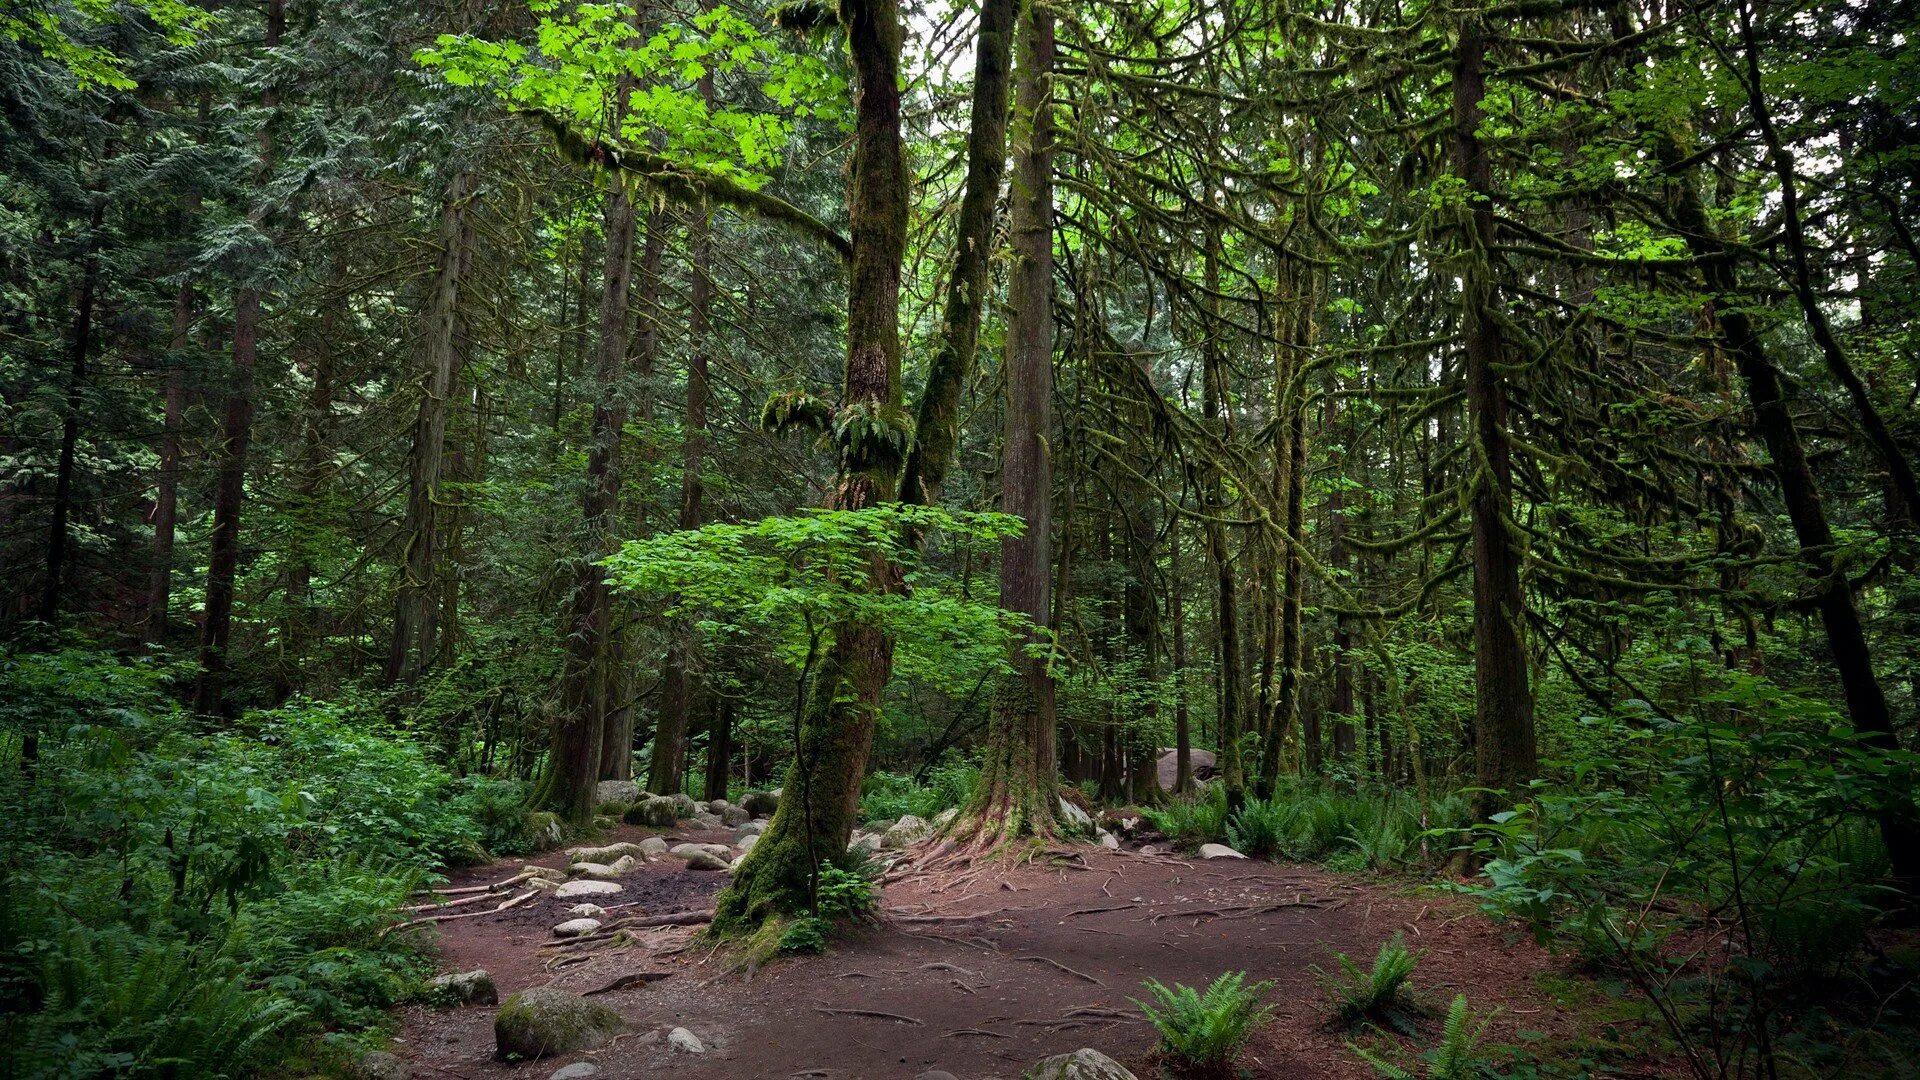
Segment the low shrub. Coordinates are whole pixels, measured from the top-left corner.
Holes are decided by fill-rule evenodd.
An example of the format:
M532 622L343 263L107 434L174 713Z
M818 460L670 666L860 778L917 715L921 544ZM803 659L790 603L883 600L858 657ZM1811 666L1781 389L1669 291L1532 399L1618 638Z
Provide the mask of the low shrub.
M1402 935L1396 934L1382 945L1371 967L1362 968L1343 953L1335 953L1338 973L1329 973L1317 967L1312 969L1333 998L1335 1019L1349 1025L1367 1021L1384 1024L1404 1034L1414 1034L1416 1009L1408 996L1411 989L1409 980L1418 963L1418 956L1407 947Z

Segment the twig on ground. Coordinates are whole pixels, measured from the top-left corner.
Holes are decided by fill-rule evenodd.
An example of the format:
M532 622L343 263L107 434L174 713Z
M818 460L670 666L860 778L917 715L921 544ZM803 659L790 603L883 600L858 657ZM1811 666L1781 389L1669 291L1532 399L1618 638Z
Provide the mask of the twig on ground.
M1078 916L1132 909L1139 905L1133 903L1125 903L1116 905L1076 909L1065 913L1059 921L1064 923L1068 919Z
M381 931L379 936L383 937L390 933L414 927L504 912L518 906L536 895L539 890L530 890L504 902L495 908L450 915L433 915L394 924Z

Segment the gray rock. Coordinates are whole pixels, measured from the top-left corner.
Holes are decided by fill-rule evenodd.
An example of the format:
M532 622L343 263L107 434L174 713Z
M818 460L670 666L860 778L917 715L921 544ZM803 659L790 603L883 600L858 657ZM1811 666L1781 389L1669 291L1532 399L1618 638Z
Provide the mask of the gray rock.
M933 827L937 830L946 828L959 816L959 807L950 807L936 815L932 820Z
M1246 859L1247 856L1226 845L1214 843L1202 844L1198 850L1198 856L1203 859Z
M594 880L574 880L559 886L554 893L555 898L562 900L597 896L610 896L622 892L622 887L618 884L610 881Z
M1100 846L1108 850L1118 850L1120 846L1118 839L1111 833L1102 828L1096 831L1096 839Z
M736 828L736 837L743 837L747 835L763 834L769 823L764 819L755 819L743 823Z
M723 828L726 824L721 817L702 811L691 816L687 822L688 829L713 830Z
M731 868L731 862L728 857L715 854L711 852L702 850L694 852L687 857L686 863L688 870L704 871L727 870Z
M361 1080L410 1080L412 1073L410 1065L392 1053L377 1050L364 1053L354 1064L353 1073Z
M751 819L751 815L742 807L726 806L717 812L724 826L735 827L748 823Z
M725 798L709 800L705 805L705 809L709 812L715 815L722 815L727 808L731 805Z
M878 850L880 845L881 837L874 833L862 831L855 831L849 838L849 850L865 849L870 852Z
M696 813L699 808L692 798L683 792L673 794L670 798L674 803L679 817L689 817Z
M583 917L568 920L557 925L553 928L553 932L556 937L566 938L577 937L590 934L596 930L603 924L597 919Z
M752 850L754 846L760 841L760 835L756 833L749 833L740 837L736 844L736 849L743 854Z
M568 870L573 876L600 880L612 880L620 878L642 864L642 860L638 859L631 855L623 855L610 864L603 864L591 862L581 862L570 865Z
M1028 1080L1137 1080L1135 1074L1103 1053L1089 1048L1082 1048L1071 1053L1052 1056L1040 1061L1025 1075Z
M665 839L657 836L644 838L639 844L641 858L648 859L660 857L668 852L669 846Z
M568 879L566 873L558 869L528 863L522 865L520 872L533 874L536 880L543 880L558 884L565 883Z
M930 1070L917 1075L914 1080L959 1080L954 1074L943 1070Z
M730 854L730 849L727 845L703 843L693 843L689 842L676 845L669 850L669 854L682 859L689 858L695 854L703 852L716 855L725 855Z
M761 791L747 793L743 798L740 806L755 817L770 816L777 810L779 799L778 792Z
M933 827L930 823L914 815L906 815L884 832L879 846L885 850L895 850L908 847L931 835Z
M651 796L632 805L623 816L623 820L629 824L657 827L671 827L679 818L678 807L674 799L661 796Z
M496 1056L502 1059L534 1059L546 1056L594 1049L606 1044L625 1029L625 1023L618 1014L606 1006L587 1001L579 995L551 987L535 987L509 997L495 1018Z
M602 1071L599 1065L590 1062L578 1062L559 1069L552 1073L549 1080L584 1080L599 1075Z
M489 973L484 968L466 972L444 974L431 979L428 984L436 998L464 1004L479 1004L496 1005L499 1001L497 989Z
M598 905L590 903L576 904L568 910L568 914L582 918L595 918L605 913L606 909Z
M890 819L880 818L867 822L865 826L866 830L877 835L882 835L895 824L897 819Z
M667 1039L668 1046L674 1051L697 1055L706 1053L706 1048L703 1042L689 1030L683 1027L676 1027L669 1032Z
M1062 797L1057 800L1062 821L1077 829L1084 830L1092 830L1092 820L1086 811L1077 805Z
M599 782L596 788L596 804L601 805L617 804L622 805L629 805L640 800L643 793L635 780L606 780Z

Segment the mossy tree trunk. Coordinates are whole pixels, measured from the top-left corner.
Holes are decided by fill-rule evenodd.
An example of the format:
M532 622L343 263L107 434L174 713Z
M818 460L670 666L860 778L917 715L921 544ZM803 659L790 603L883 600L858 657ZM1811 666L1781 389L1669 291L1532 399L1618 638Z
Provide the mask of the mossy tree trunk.
M846 0L841 10L852 59L856 128L849 202L852 245L843 413L862 412L870 423L842 425L841 470L825 504L829 509L862 510L895 497L903 445L875 429L901 430L898 301L906 236L908 180L900 126L900 15L897 0ZM744 936L811 908L820 861L844 852L855 821L860 790L881 697L891 672L892 642L885 633L864 624L834 626L818 665L807 680L795 755L774 820L717 900L712 932L721 936ZM869 573L869 588L884 592L901 587L897 567L877 558Z

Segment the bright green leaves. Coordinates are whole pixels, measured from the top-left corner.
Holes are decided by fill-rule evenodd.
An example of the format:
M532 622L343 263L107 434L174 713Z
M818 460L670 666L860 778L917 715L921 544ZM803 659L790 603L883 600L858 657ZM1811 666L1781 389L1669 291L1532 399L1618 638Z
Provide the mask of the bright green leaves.
M28 45L69 72L82 88L101 87L119 90L133 90L137 83L124 72L124 61L105 46L85 41L99 27L123 20L131 11L145 17L173 43L183 45L192 41L192 32L212 16L182 0L71 0L65 3L29 0L0 10L0 36Z
M965 694L983 675L1007 671L1007 642L1023 625L1019 617L975 598L967 589L925 570L909 533L933 535L945 546L981 555L1023 527L1019 517L997 513L953 512L921 506L886 504L858 511L812 510L740 524L718 524L631 541L605 562L617 587L671 600L668 614L699 615L707 632L766 634L780 660L799 670L826 645L832 626L850 624L880 627L895 641L895 671L948 693ZM901 570L902 588L875 589L872 574L876 566Z
M717 7L648 35L639 28L632 8L625 4L579 4L562 11L555 3L540 3L531 46L515 41L492 41L468 35L442 35L434 47L416 52L416 61L439 72L451 85L488 87L512 108L542 111L595 138L653 150L681 166L719 175L756 189L779 164L798 118L843 119L846 81L817 57L790 53L727 7ZM699 81L709 76L754 85L765 101L710 106L700 91Z

